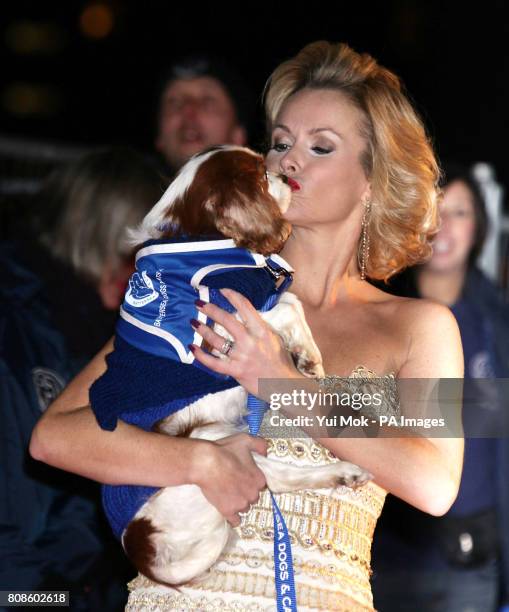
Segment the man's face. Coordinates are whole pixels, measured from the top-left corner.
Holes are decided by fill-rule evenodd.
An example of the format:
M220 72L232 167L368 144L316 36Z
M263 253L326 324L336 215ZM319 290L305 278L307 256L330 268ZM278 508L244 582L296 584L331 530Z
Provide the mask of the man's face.
M179 169L191 156L210 146L221 144L231 144L244 145L247 139L245 129L238 124L233 102L220 82L214 78L205 76L195 78L174 80L168 84L161 97L158 136L155 144L158 151L163 155L170 166L175 170Z

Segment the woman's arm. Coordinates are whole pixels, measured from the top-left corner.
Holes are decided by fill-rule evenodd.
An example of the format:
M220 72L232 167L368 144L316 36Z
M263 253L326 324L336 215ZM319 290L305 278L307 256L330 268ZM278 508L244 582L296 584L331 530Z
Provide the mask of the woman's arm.
M463 438L398 438L392 437L362 438L357 430L355 437L321 438L316 439L338 456L361 466L373 474L376 482L385 489L425 512L435 515L445 514L457 496L462 466ZM258 379L303 378L295 369L288 356L283 354L281 342L244 297L229 290L224 294L237 309L245 324L235 321L231 315L209 303L202 310L209 316L223 325L235 339L235 346L229 360L219 360L195 347L195 356L207 366L220 372L232 375L250 392L256 394L258 390ZM398 378L461 378L463 374L463 361L460 337L455 319L447 308L427 301L411 301L401 315L401 324L406 326L410 343L406 360L398 374ZM220 346L222 339L217 340L209 329L199 329L209 343Z
M33 430L29 452L35 459L104 483L115 484L137 484L160 487L193 483L201 487L208 500L234 525L239 525L238 512L246 510L258 498L259 492L265 485L264 476L252 459L251 451L266 455L266 441L242 433L217 442L170 437L159 433L148 432L119 420L117 428L111 433L100 428L88 403L88 388L106 369L105 357L114 348L111 340L50 406Z

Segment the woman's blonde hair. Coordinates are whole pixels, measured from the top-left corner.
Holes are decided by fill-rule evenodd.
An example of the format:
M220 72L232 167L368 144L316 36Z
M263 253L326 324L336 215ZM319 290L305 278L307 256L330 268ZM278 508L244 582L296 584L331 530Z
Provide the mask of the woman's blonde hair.
M368 228L370 243L369 257L366 266L366 274L373 279L387 279L404 268L423 261L431 255L430 239L438 229L437 201L438 197L439 168L422 122L403 92L399 78L366 54L359 54L343 43L333 44L322 40L307 45L293 58L282 63L270 76L265 88L265 104L269 133L283 105L290 96L303 88L336 90L348 98L364 115L360 131L367 144L360 161L371 184L372 205Z

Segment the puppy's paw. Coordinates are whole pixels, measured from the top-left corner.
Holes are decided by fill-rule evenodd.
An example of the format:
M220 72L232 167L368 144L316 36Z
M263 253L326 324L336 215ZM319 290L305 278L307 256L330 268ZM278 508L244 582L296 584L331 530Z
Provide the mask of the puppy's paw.
M264 318L281 337L285 347L292 355L296 366L306 377L324 377L320 350L314 341L311 331L306 321L303 307L299 299L293 293L285 292L281 297L278 304L271 310L263 314Z
M320 353L307 350L300 346L293 346L291 349L292 357L297 368L304 375L311 378L321 378L325 376Z
M340 470L336 478L337 481L336 486L346 486L350 488L356 488L361 486L373 479L373 475L359 467L351 463L343 461L338 464Z

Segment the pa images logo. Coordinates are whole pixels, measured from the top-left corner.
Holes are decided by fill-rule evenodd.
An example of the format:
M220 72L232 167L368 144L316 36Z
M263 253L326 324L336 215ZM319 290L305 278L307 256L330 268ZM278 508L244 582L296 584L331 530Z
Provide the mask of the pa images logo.
M51 402L55 400L64 388L65 384L64 380L54 371L46 368L39 367L32 369L32 377L41 413L45 411Z

